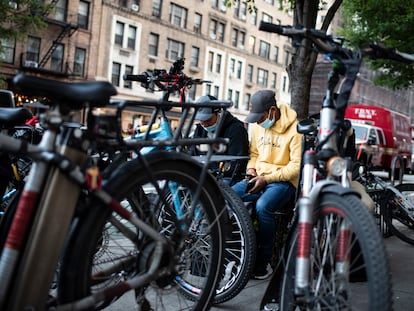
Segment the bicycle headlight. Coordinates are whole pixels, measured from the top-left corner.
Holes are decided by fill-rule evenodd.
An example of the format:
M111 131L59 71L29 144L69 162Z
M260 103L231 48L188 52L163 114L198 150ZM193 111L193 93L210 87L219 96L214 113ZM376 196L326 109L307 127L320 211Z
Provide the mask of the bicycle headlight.
M346 169L346 162L343 158L339 157L333 157L328 161L327 166L328 171L329 175L336 176L338 177L343 175L345 173Z

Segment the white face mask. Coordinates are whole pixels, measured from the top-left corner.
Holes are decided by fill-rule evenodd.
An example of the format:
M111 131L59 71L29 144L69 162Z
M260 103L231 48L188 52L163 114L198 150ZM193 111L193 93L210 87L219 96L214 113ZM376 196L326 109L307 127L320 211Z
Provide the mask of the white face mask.
M216 123L210 126L206 127L203 126L204 129L208 132L215 132L215 131L217 127L217 121Z

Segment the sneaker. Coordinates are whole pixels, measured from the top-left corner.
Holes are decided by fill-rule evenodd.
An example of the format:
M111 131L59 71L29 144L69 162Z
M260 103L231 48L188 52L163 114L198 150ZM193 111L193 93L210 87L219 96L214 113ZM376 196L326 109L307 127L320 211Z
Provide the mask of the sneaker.
M280 309L279 304L276 302L269 302L271 303L267 303L264 307L263 311L279 311Z
M256 267L253 273L253 277L251 278L258 280L263 280L268 278L273 272L273 271L269 264L265 265L261 265Z

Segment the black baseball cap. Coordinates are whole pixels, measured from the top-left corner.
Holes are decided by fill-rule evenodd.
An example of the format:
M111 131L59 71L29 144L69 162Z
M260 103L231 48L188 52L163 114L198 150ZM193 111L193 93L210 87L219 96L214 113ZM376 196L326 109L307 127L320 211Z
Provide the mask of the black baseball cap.
M269 110L271 106L276 106L275 92L271 90L260 90L253 94L250 100L251 105L249 113L245 119L246 122L251 123L255 123L262 118L264 112Z

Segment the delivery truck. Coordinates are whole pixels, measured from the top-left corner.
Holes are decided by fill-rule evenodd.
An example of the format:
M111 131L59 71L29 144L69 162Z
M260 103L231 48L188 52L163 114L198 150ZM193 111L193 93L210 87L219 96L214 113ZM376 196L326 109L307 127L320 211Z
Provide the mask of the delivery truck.
M358 160L364 163L368 161L374 169L387 171L391 174L392 171L397 175L411 170L411 122L409 117L405 115L380 106L357 104L351 104L346 108L345 117L350 120L355 131Z

